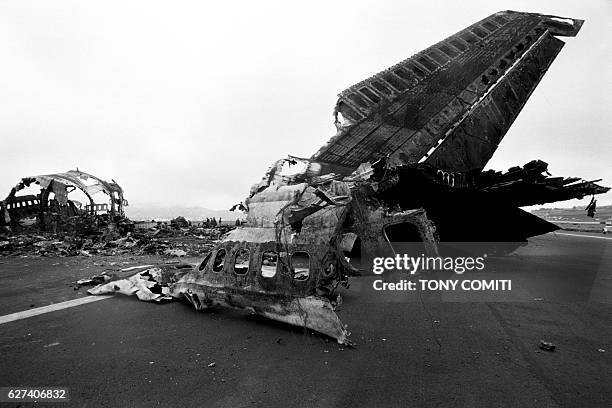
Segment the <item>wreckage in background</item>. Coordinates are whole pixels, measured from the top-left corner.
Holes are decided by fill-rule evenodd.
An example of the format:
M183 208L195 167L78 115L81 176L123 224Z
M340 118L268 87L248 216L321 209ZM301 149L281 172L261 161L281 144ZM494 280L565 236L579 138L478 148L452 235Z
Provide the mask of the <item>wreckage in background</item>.
M43 231L57 232L61 231L81 235L87 234L93 229L106 228L111 235L115 233L118 226L126 221L123 208L128 205L123 196L123 189L114 181L108 182L77 169L61 173L24 177L10 192L6 199L0 202L0 224L13 230L18 230L26 225L35 223L38 228ZM70 197L79 196L80 201ZM103 194L104 200L99 200ZM98 198L97 202L94 197Z
M134 222L125 216L124 209L128 204L124 197L123 190L115 180L109 182L77 169L62 173L24 177L10 192L5 200L0 201L0 256L10 256L30 254L44 256L108 255L115 256L127 253L135 255L158 255L175 257L201 255L207 253L219 237L235 226L198 222L192 224L182 217L178 217L168 222Z
M577 198L610 190L579 178L548 177L546 163L536 160L503 173L483 169L564 43L557 36L575 36L584 21L529 13L507 11L496 13L402 62L340 93L335 112L338 133L310 159L288 157L275 163L240 206L247 214L247 224L232 231L193 271L184 271L169 278L158 270L142 273L120 283L108 283L93 289L91 293L121 292L138 294L144 300L185 297L198 309L218 305L242 308L276 320L311 328L348 344L348 333L334 312L336 287L347 282L349 275L361 272L351 262L362 255L361 250L380 256L394 255L394 242L421 242L426 253L436 253L438 241L515 242L558 229L553 225L522 210L518 207ZM505 228L497 227L501 219Z

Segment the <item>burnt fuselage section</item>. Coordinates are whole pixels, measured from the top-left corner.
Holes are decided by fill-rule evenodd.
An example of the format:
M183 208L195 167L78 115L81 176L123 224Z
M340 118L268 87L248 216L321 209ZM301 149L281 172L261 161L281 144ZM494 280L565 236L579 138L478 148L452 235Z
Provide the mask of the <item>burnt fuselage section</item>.
M17 185L13 187L6 198L0 202L0 226L4 226L18 231L24 224L34 224L39 230L54 232L86 233L88 229L102 227L116 228L117 224L125 220L124 207L128 204L123 195L123 190L115 181L109 182L87 173L77 170L70 170L69 172L23 177Z

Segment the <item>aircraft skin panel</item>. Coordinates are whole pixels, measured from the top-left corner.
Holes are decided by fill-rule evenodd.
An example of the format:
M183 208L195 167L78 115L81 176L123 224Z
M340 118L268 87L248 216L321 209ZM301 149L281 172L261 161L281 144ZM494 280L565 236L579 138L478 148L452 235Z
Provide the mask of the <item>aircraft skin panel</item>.
M563 47L564 43L547 33L515 66L469 114L458 126L425 161L439 169L447 171L460 171L481 170L492 156L504 136L518 115L554 59ZM500 121L495 112L504 113Z
M563 43L552 35L576 35L583 21L534 14L507 11L494 14L388 69L353 86L340 93L335 113L346 122L338 124L339 131L328 143L312 156L313 160L335 164L355 169L363 162L372 162L389 154L397 164L418 163L453 129L457 130L457 125L477 110L476 106L486 94L490 94L497 83L512 82L516 100L503 103L477 112L488 132L483 138L491 138L494 132L502 132L494 137L499 142L533 90L532 83L537 83L541 77L540 68L549 66ZM473 151L482 150L486 154L480 159L463 157L461 161L470 168L460 167L460 171L482 169L490 157L488 148L474 147ZM510 79L503 79L517 62L521 60L527 51L533 54L523 68ZM530 85L520 87L525 78ZM533 44L539 44L535 53ZM453 169L459 171L455 162Z

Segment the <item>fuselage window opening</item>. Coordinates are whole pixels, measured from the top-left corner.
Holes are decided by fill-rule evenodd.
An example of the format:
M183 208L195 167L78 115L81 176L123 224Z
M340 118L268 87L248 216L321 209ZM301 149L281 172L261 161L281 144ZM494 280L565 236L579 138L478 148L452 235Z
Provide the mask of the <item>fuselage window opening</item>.
M261 272L262 277L270 278L275 276L276 274L278 262L278 254L273 251L266 251L262 253Z
M218 272L222 271L223 268L226 255L226 250L224 249L219 249L215 257L212 268L213 272Z
M209 252L205 257L203 261L200 264L198 269L199 271L203 271L205 268L207 264L211 257L212 253L213 252Z
M237 251L234 262L234 272L238 275L245 275L249 272L250 254L250 250L242 248Z
M293 270L293 278L296 280L303 281L308 279L310 274L310 258L308 252L298 251L291 254L291 263Z

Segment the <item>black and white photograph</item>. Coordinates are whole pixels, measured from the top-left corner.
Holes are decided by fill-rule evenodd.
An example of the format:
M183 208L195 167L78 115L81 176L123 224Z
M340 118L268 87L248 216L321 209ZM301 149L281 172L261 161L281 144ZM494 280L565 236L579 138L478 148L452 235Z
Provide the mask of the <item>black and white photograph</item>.
M284 1L2 0L0 12L0 407L554 407L612 407L612 2L608 0L407 1L393 0Z

